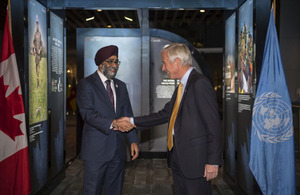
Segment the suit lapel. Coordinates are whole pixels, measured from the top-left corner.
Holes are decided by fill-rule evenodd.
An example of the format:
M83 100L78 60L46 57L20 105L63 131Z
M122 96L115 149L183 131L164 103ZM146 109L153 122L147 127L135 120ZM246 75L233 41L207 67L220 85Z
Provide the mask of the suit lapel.
M180 111L181 107L181 106L186 96L187 90L189 89L191 81L193 76L196 72L196 71L197 70L193 69L190 74L187 81L184 91L182 96L181 103L179 109Z
M196 71L193 69L190 74L187 81L185 88L183 92L180 104L178 111L177 117L176 120L177 122L177 120L181 115L180 113L184 102L186 98L187 89L188 91L190 86L190 85L193 75L193 73L194 75ZM178 89L178 87L176 90L176 94ZM174 100L173 104L173 106L175 102ZM175 98L176 100L176 97Z
M93 75L93 77L94 83L101 93L107 93L105 88L97 72L97 70Z

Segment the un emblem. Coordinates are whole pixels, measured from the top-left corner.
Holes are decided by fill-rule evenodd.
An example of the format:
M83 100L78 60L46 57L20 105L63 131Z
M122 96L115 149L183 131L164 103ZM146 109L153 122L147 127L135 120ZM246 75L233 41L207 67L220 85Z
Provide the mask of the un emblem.
M269 143L276 143L285 141L289 139L293 136L293 127L292 112L290 106L284 101L282 99L280 95L276 93L268 92L269 93L264 93L255 99L255 103L254 105L253 112L252 127L255 128L254 134L256 133L260 140Z

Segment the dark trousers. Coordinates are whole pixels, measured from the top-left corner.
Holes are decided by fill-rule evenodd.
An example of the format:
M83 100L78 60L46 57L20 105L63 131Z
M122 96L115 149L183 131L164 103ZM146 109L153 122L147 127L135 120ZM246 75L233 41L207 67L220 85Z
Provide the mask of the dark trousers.
M84 161L84 195L101 195L103 189L104 195L122 195L122 187L124 178L125 164L125 160L120 159L118 155L116 155L112 160L107 162L105 161Z
M173 182L174 182L175 195L211 195L212 193L211 187L211 183L210 181L206 181L206 178L202 177L191 179L185 177L182 172L179 165L177 156L176 151L176 146L174 146L172 150L168 153L168 163L172 171Z

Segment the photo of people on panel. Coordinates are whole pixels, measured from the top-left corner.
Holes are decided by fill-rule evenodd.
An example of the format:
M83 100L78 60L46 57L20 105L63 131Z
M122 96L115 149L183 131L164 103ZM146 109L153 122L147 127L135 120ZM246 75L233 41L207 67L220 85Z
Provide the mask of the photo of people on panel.
M47 120L47 37L47 32L46 8L41 5L35 1L31 0L29 3L29 7L30 11L28 12L29 24L28 22L29 45L29 87L29 101L30 105L29 110L29 124L31 125L43 121Z

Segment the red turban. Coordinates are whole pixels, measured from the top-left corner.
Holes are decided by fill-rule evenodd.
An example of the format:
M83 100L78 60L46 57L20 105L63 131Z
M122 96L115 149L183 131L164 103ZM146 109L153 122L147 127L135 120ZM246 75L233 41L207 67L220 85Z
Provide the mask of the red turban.
M102 64L102 62L114 55L118 57L118 47L114 45L110 45L105 47L104 47L98 50L95 56L94 61L95 59L95 63L98 67L98 65Z

